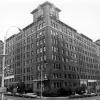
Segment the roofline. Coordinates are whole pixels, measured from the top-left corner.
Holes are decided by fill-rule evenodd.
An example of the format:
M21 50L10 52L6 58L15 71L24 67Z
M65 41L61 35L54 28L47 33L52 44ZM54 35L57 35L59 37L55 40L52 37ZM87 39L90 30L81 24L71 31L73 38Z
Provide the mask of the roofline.
M47 1L45 2L39 6L42 7L46 5L54 6L53 5L53 4ZM37 8L30 13L32 14L38 11L38 8ZM60 12L61 10L58 8L56 7L54 8Z

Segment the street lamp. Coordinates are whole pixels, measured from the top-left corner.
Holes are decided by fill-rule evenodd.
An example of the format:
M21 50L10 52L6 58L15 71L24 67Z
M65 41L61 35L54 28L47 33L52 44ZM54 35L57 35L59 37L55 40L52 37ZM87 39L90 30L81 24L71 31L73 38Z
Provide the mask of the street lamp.
M3 53L2 57L3 55L3 59L2 72L2 78L1 89L2 93L1 96L1 100L4 100L4 88L5 90L4 85L4 76L5 64L5 58L7 55L5 51L6 49L6 37L8 32L11 27L16 27L20 32L21 30L21 29L15 26L11 26L6 32L6 35L4 37L4 42Z

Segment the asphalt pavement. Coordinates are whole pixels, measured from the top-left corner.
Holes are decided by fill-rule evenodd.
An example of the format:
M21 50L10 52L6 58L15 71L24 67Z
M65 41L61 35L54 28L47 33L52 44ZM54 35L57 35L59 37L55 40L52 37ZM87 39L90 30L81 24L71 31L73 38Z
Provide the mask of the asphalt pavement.
M83 98L78 98L70 99L67 97L43 97L42 99L38 98L27 98L19 97L9 96L5 96L5 100L100 100L100 96L87 97Z

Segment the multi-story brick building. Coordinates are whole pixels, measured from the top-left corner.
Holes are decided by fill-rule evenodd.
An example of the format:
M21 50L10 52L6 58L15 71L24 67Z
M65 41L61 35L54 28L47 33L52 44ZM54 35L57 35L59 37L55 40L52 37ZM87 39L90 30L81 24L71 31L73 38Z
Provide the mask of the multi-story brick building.
M59 20L59 13L61 10L52 4L48 2L46 2L42 4L37 8L30 13L33 15L33 22L29 25L24 28L20 33L16 34L13 38L11 37L13 40L9 39L7 39L7 50L12 55L7 58L7 62L14 68L14 83L19 82L19 81L24 82L27 88L31 88L35 91L40 91L40 87L41 81L40 83L41 77L41 72L42 74L43 88L46 89L53 89L72 87L76 87L83 83L87 85L91 85L91 81L93 83L97 82L97 76L96 72L98 71L98 77L100 77L100 70L99 72L100 67L98 66L99 62L100 59L98 59L96 49L97 51L97 44L95 43L90 39L84 35L83 34L79 34L75 29ZM14 41L12 42L10 44L10 41Z

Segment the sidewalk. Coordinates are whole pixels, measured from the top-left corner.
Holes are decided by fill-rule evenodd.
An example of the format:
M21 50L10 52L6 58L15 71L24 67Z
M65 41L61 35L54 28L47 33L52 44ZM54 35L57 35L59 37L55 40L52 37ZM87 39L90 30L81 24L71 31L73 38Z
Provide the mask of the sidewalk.
M58 100L67 99L70 97L42 97L42 99L40 100L57 100L60 99Z

